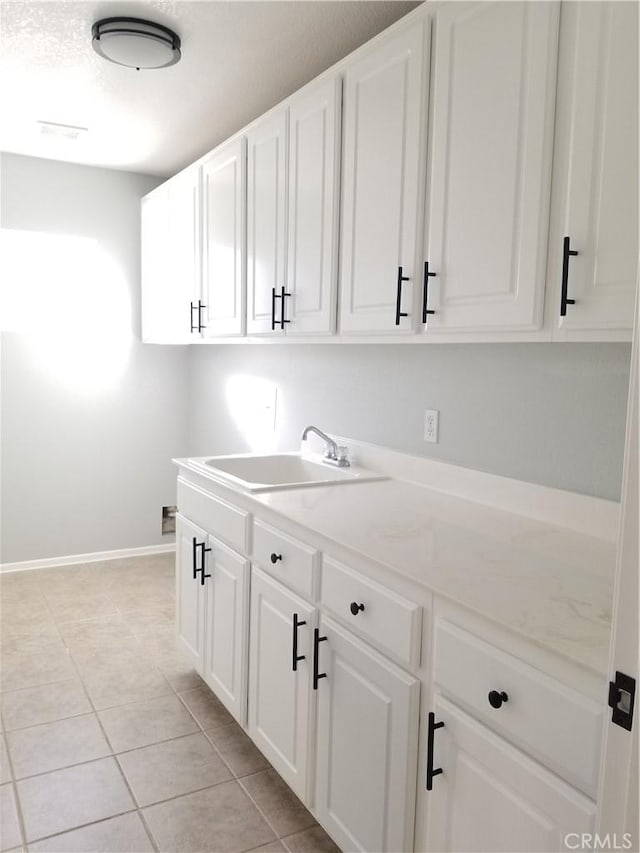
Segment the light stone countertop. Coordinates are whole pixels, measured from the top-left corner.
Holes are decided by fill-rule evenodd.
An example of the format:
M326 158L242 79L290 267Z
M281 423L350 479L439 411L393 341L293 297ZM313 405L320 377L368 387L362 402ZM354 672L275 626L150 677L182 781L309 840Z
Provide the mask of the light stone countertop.
M366 560L421 585L434 593L513 631L542 648L554 652L601 675L607 672L616 553L616 541L548 522L553 513L554 490L532 492L538 505L546 495L553 505L542 513L544 520L471 500L401 479L322 487L296 488L257 493L227 488L188 459L179 459L176 464L212 481L212 490L231 500L234 492L245 507L263 507ZM487 494L497 480L488 475ZM512 481L517 487L530 485ZM555 493L563 497L572 493Z
M616 543L588 536L395 479L355 485L291 490L252 495L252 500L361 556L425 586L435 593L470 609L518 633L540 645L602 674L607 672Z

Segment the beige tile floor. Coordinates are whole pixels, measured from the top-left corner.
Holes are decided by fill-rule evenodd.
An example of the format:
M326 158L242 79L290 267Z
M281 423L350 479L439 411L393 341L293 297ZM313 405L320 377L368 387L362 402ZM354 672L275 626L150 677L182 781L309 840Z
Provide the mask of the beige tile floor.
M338 853L337 848L179 653L174 642L174 583L172 554L10 574L0 577L1 661L0 850L69 853L142 853L149 850L164 853L229 853L253 850L268 853Z

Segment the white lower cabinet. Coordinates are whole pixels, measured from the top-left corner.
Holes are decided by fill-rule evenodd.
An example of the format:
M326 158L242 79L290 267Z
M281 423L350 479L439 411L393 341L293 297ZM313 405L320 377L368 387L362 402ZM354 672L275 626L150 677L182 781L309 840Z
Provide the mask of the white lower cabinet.
M445 604L422 589L385 580L320 553L318 542L300 537L300 531L252 517L253 509L233 505L182 472L178 482L176 614L179 643L189 660L275 768L343 851L370 853L476 853L548 853L568 849L580 835L594 829L603 703L580 692L581 676L576 672L577 690L562 676L536 668L543 659L522 646L516 657L511 646L511 635L489 622L484 627L461 608Z
M243 725L246 717L247 606L249 574L248 561L178 513L176 523L176 625L179 645L193 666L230 712Z
M211 577L205 578L206 612L206 622L203 678L220 700L242 725L246 719L246 663L248 631L248 613L249 561L212 537L208 537L211 551L207 553L207 571Z
M441 853L488 851L495 853L530 853L535 850L548 853L568 849L564 838L570 834L569 845L582 833L593 832L596 805L443 698L437 697L434 704L435 722L445 724L434 732L433 769L442 771L434 777L429 797L426 850Z
M204 586L201 582L199 569L203 564L205 558L208 536L204 530L178 514L176 518L176 626L179 645L197 672L202 672L204 656L204 632L206 603Z
M257 568L252 566L250 620L249 684L248 733L287 783L305 801L307 797L310 778L309 771L309 760L314 729L314 718L311 674L313 630L316 624L316 612L314 608Z
M317 661L316 665L323 679L318 682L317 784L315 805L318 818L342 849L364 851L407 851L413 849L413 838L418 726L419 682L328 618L321 617Z

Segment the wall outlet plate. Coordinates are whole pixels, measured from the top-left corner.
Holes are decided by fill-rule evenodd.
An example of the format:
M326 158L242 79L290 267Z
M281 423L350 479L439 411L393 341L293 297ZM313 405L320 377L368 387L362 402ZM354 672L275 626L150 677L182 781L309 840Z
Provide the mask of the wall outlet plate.
M424 429L424 442L438 443L439 410L425 410Z

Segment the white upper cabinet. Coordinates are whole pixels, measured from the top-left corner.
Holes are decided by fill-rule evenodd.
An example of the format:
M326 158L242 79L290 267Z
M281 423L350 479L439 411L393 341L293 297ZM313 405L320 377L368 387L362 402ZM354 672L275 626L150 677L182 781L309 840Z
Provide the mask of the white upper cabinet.
M287 110L283 109L271 114L247 132L248 184L247 209L247 334L266 334L284 327L283 318L288 309L288 297L282 295L286 292L285 247L286 225L285 216L286 194L286 180Z
M429 333L512 331L536 330L542 325L551 173L559 14L558 4L546 2L452 2L439 6L435 14L432 77L432 104L424 263L421 273L421 318Z
M290 321L286 329L287 334L334 333L337 296L337 264L341 101L341 78L334 77L304 92L292 101L289 110L289 165L286 292L291 296L285 297L287 317Z
M245 255L244 251L246 198L246 162L245 139L238 138L216 150L202 165L203 270L202 275L202 294L204 327L202 331L205 337L214 336L243 335L245 326Z
M201 265L200 170L193 168L179 174L169 182L169 229L168 242L170 255L168 269L171 284L176 288L175 304L171 301L170 310L175 310L175 325L180 328L180 340L198 335L204 320L201 304Z
M142 332L144 342L181 343L235 336L308 337L333 335L412 341L629 340L638 272L638 3L625 0L444 0L425 4L201 160L146 196L142 206Z
M343 333L410 332L416 329L416 248L421 206L423 201L421 165L426 124L426 102L428 86L428 19L420 19L406 29L382 41L346 68L344 86L344 129L340 288L340 328Z
M565 2L561 9L560 65L551 239L548 280L550 293L549 311L557 340L583 339L622 340L631 338L638 265L638 8L637 2ZM566 250L577 253L564 262ZM567 284L563 301L563 277Z
M197 303L200 298L200 231L199 202L199 168L193 168L181 173L152 192L142 200L141 211L142 245L142 338L144 342L161 343L188 343L193 336L198 334L198 324L204 322Z

